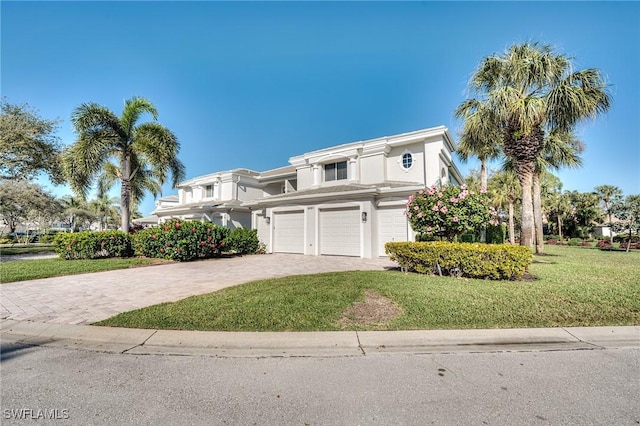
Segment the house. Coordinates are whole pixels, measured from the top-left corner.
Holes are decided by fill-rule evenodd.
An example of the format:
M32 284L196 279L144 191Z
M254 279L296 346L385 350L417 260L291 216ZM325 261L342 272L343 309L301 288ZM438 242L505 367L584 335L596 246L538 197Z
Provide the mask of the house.
M406 204L408 196L425 187L447 183L459 184L463 180L451 157L456 145L446 127L441 126L412 132L335 146L291 157L288 166L259 173L245 169L237 169L200 176L180 183L178 187L178 196L164 197L158 200L154 213L161 223L170 218L204 220L232 228L241 226L257 229L259 240L265 244L269 253L279 252L312 255L342 255L369 258L385 255L384 246L385 242L413 240L414 236L405 215Z

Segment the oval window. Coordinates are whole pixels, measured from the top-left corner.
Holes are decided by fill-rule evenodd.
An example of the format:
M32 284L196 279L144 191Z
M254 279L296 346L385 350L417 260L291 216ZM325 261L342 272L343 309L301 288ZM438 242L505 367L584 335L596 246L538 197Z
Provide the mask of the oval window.
M409 169L412 167L413 161L413 157L411 153L404 153L402 156L402 167L405 169Z

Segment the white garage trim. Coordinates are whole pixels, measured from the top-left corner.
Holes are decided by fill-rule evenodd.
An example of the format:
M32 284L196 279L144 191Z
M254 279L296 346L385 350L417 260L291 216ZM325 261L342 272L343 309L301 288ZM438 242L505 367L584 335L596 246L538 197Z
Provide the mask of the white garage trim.
M305 245L304 231L305 227L304 215L304 211L295 211L273 212L273 234L274 238L273 247L273 252L292 253L296 253L303 254Z
M361 241L361 216L359 207L344 208L322 209L319 213L319 226L320 254L327 255L361 256L362 252Z
M378 209L377 214L378 222L378 256L386 256L384 247L387 242L401 242L408 241L409 237L409 227L407 219L404 213L405 211L404 207L384 207Z

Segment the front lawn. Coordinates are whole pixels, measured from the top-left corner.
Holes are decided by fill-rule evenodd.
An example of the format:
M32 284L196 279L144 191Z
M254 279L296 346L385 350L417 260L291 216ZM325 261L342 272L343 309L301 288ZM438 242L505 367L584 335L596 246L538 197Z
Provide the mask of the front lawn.
M166 303L121 314L97 324L124 327L199 330L254 331L319 331L348 329L371 330L495 328L616 325L640 324L640 252L606 252L587 248L547 246L548 256L536 257L530 271L536 281L494 281L431 277L394 271L361 271L299 276L253 282L205 295L192 297L173 303ZM351 314L354 306L366 311L365 292L378 296L397 311L396 315L380 322L358 322L357 318L343 319ZM381 306L371 304L370 309L377 309Z
M158 260L141 258L127 258L123 259L117 258L89 260L65 260L58 258L53 259L21 260L9 261L0 263L0 283L4 283L60 276L104 271L118 269L124 269L132 267L150 264Z
M50 253L54 253L54 249L52 244L46 244L34 243L25 245L21 244L9 245L0 245L0 255L5 256L25 254Z

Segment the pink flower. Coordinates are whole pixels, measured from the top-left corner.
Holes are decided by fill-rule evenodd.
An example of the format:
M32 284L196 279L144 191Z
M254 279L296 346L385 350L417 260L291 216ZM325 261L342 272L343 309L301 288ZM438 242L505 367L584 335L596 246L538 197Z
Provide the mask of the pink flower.
M418 193L421 195L424 194L424 190L420 190Z
M467 185L465 184L464 184L459 187L463 190L466 190L467 189Z
M457 198L453 197L450 200L451 203L456 204L459 200Z
M459 220L458 217L454 216L452 220L452 221L456 223L460 221Z
M418 218L422 218L423 216L422 212L419 212L417 215Z
M444 206L439 210L443 213L447 213L448 210L446 206Z
M439 200L438 199L437 206L442 206L442 202L443 201Z
M432 231L432 227L427 227L426 230L427 232L431 232Z
M438 205L434 205L432 209L432 210L437 212L438 210L439 212L439 208Z
M439 198L442 198L443 197L443 193L439 192L438 195Z
M417 211L419 210L419 206L414 206L414 210Z

